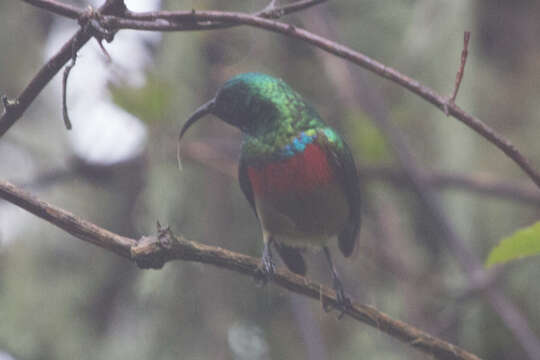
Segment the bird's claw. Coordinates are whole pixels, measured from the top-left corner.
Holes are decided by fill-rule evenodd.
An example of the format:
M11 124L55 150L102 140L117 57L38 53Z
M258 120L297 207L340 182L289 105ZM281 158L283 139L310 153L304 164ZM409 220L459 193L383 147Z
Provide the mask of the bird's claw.
M345 313L352 305L350 298L346 296L342 285L340 281L336 278L334 281L334 289L336 293L336 299L337 305L331 305L327 303L323 303L323 308L325 312L329 312L335 309L340 311L339 316L338 314L338 319L341 319Z
M272 277L274 274L276 270L276 269L275 265L273 261L270 257L263 257L262 262L262 270L265 275L269 277Z
M272 280L276 271L276 267L271 257L264 253L262 259L259 269L258 273L256 277L257 283L261 285L265 285Z

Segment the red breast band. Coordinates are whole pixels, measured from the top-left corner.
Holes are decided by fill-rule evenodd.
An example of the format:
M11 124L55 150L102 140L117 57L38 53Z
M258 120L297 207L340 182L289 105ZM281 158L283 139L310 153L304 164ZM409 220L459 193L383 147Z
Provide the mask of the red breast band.
M254 193L258 195L269 195L279 193L310 191L321 185L331 183L334 179L333 173L326 154L322 148L316 143L311 143L306 146L304 151L300 152L285 160L268 163L261 167L248 167L248 174Z

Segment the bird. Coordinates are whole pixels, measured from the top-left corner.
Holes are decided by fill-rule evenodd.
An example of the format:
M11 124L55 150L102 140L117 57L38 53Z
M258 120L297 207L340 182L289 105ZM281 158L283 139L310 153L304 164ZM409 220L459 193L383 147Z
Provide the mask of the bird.
M187 130L198 120L208 114L212 114L228 124L240 129L243 134L238 170L238 178L241 189L255 213L261 226L264 245L260 270L265 280L271 279L275 271L272 248L277 251L285 264L292 272L304 276L308 270L302 253L308 248L322 248L329 267L338 304L342 309L351 304L333 263L328 245L331 240L337 238L338 248L345 257L350 257L354 251L361 226L359 178L351 150L338 132L324 122L313 106L281 79L262 73L252 72L237 75L225 82L218 90L215 97L192 113L181 129L178 139L178 156L180 160L180 142Z

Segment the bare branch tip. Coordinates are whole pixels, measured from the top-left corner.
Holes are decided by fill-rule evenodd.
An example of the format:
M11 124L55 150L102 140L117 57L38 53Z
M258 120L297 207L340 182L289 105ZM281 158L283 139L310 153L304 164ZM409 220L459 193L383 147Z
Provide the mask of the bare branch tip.
M469 31L465 31L464 34L464 48L467 48L468 46L468 45L470 38L471 32Z
M181 156L180 143L180 136L177 141L177 149L176 156L177 164L179 171L182 171L183 169Z
M112 58L109 53L104 46L101 39L95 38L99 46L105 57L105 61L107 65L108 64L112 63Z
M62 111L64 123L67 130L72 130L72 124L70 120L68 111L67 102L67 81L70 73L72 69L76 64L77 53L76 55L75 51L72 55L72 59L71 63L66 66L63 73L62 86Z
M461 54L461 59L460 66L456 75L454 90L450 98L449 102L454 104L464 75L464 71L467 60L468 54L468 47L470 39L470 31L464 31L464 41L463 48ZM445 113L448 117L448 108L449 107L445 106Z

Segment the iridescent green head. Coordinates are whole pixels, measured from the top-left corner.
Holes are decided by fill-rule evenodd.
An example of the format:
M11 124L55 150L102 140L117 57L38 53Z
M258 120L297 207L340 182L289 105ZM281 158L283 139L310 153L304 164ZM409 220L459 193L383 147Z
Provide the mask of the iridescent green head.
M282 80L260 73L245 73L234 77L226 82L218 91L215 98L203 105L192 114L181 130L180 138L192 124L205 115L210 113L217 116L227 123L238 128L249 135L258 135L279 126L279 121L298 117L293 114L301 115L301 112L308 110L300 95L293 90Z
M282 80L260 73L245 73L237 76L227 81L221 88L216 95L215 106L213 113L229 124L237 127L246 133L254 135L271 126L273 122L278 121L279 103L279 94L283 92L293 92Z
M262 139L286 137L294 133L318 126L323 125L322 121L316 111L304 101L302 97L282 80L262 73L245 73L234 77L227 81L218 91L215 97L197 109L188 119L182 128L179 136L178 147L181 139L189 127L199 119L208 114L213 114L225 122L238 128L243 132L253 137Z

